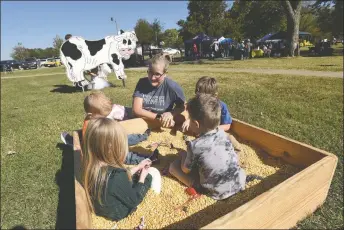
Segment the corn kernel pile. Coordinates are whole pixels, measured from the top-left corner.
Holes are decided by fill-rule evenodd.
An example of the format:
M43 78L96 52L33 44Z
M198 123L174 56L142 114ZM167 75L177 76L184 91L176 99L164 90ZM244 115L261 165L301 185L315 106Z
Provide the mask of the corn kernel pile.
M168 228L166 229L187 228L200 228L237 208L298 172L300 169L282 162L280 159L274 158L260 150L241 141L239 154L241 167L245 170L247 175L254 174L264 177L264 181L256 180L247 183L245 190L223 201L216 201L203 195L197 199L193 200L182 209L176 210L177 207L184 204L189 198L185 191L186 187L170 176L166 175L162 175L162 189L159 195L155 194L152 190L149 190L142 203L138 206L137 210L126 218L118 222L110 221L92 214L92 224L94 229L132 229L140 224L141 217L145 218L145 228L149 229ZM182 133L178 131L175 133L169 129L163 129L158 131L152 132L147 141L142 142L135 146L130 147L130 151L136 151L149 154L153 152L149 145L153 142L161 142L172 143L174 148L171 149L170 146L160 146L159 151L161 155L159 165L152 166L162 171L167 168L169 164L177 158L176 153L187 148ZM193 138L189 137L190 141Z

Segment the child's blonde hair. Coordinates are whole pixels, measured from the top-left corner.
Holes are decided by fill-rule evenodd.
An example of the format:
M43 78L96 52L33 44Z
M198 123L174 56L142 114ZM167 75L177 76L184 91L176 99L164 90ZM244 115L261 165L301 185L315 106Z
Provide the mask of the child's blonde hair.
M88 203L91 211L94 211L94 207L92 201L97 199L102 206L101 194L106 191L108 178L107 170L108 166L125 169L124 164L125 158L128 152L128 142L127 135L123 127L117 122L111 119L105 118L90 119L86 132L83 143L82 179L82 182L85 190ZM131 178L127 171L130 180Z
M100 91L96 91L98 92L93 92L84 99L84 109L86 113L87 113L89 118L105 117L109 115L112 109L112 103L110 99L102 92Z
M164 65L164 72L166 72L167 71L169 67L169 63L171 62L171 58L169 54L167 53L159 53L152 57L149 62L149 68L151 68L157 65L162 64Z
M204 76L200 78L199 79L196 84L195 90L195 94L209 94L217 97L218 95L218 88L216 79L212 77Z
M198 121L201 126L202 126L208 131L215 129L219 125L221 116L221 112L220 103L218 98L209 94L197 94L194 98L190 99L187 105L187 110L191 119L194 120Z

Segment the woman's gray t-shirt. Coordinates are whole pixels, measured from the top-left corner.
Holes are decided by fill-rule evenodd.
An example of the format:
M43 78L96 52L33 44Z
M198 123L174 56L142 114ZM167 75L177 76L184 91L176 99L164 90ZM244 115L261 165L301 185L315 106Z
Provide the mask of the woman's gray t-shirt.
M179 106L183 106L185 102L185 97L182 88L175 82L169 78L165 77L163 83L157 87L153 87L147 77L139 79L134 92L133 97L138 97L143 98L143 109L156 113L160 113L169 112L174 108L174 105Z

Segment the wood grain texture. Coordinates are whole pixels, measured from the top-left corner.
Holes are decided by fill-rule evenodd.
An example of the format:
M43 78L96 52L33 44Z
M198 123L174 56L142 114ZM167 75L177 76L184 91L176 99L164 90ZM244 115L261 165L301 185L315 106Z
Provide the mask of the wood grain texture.
M329 155L336 156L333 154L325 151L314 147L304 143L299 142L275 133L260 128L238 120L233 119L233 123L231 127L231 132L243 139L249 141L273 156L281 158L287 162L294 165L299 166L306 167L312 164L321 159L325 156Z
M83 188L77 180L75 180L75 188L76 216L76 229L90 229L92 228L91 219L91 213L88 207L87 200L84 188Z
M337 163L337 158L332 156L327 156L316 163L305 169L264 193L224 216L203 227L203 229L287 229L295 226L297 222L301 220L311 213L324 202L327 196L330 185Z

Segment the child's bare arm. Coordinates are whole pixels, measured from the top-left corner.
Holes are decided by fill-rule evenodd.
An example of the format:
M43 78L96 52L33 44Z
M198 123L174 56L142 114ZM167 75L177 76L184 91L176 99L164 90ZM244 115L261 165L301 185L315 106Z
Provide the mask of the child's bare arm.
M226 132L228 132L230 130L231 124L223 124L225 125L221 125L218 127L222 129Z

